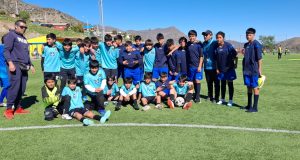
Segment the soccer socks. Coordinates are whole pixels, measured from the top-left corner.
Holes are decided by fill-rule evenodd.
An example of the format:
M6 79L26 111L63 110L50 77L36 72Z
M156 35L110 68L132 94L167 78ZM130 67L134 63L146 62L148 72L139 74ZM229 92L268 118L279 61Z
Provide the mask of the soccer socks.
M226 80L222 80L221 83L221 99L225 99L226 89Z
M82 122L82 124L85 118L84 117L80 119L80 122Z
M196 83L194 84L195 94L195 98L196 100L200 99L201 83Z
M191 93L187 93L186 96L185 100L187 101L185 102L190 102L192 100L193 94Z
M174 94L170 94L170 99L173 103L175 101L175 97Z
M99 121L100 121L100 117L101 119L100 115L94 115L93 119Z
M253 110L257 111L258 103L259 95L254 95L254 99Z
M252 107L252 93L248 93L248 104L246 109L250 109L248 108Z
M228 82L229 92L229 100L233 100L234 90L233 82Z

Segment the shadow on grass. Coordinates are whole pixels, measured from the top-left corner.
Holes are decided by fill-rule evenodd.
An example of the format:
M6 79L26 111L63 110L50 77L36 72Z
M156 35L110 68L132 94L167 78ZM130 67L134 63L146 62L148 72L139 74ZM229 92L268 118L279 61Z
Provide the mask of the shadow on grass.
M21 105L24 109L30 108L31 106L39 102L37 99L37 96L33 95L34 96L30 96L22 98Z

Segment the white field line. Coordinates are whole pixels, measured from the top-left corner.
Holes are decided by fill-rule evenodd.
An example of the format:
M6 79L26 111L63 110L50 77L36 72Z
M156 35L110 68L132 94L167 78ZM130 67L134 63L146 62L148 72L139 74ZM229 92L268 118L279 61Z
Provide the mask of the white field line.
M160 124L140 123L110 123L112 124L106 123L108 124L95 124L91 126L96 127L168 127L189 128L195 128L210 129L214 129L235 130L242 131L257 132L261 132L278 133L299 134L300 134L300 131L287 130L283 130L266 128L249 128L243 127L227 126L207 125L187 124ZM82 124L71 124L69 125L56 125L36 126L20 127L0 128L0 132L9 131L29 130L38 129L43 129L64 128L82 127Z

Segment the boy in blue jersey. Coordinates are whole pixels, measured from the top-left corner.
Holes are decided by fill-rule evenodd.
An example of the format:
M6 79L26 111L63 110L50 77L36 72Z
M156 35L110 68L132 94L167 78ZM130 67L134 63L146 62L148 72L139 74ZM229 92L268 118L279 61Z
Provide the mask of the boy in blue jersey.
M177 50L174 50L175 51L170 54L169 53L167 58L168 58L169 74L169 78L167 78L171 81L172 80L176 80L178 79L177 75L178 77L178 72L176 72L176 68L177 68L176 58ZM171 51L175 48L174 41L173 39L169 39L166 41L166 45L168 49L168 51Z
M234 89L233 82L236 78L235 66L237 58L237 53L234 47L229 43L224 41L225 35L225 33L220 31L216 34L216 38L218 43L217 49L216 47L215 52L216 59L218 79L221 81L221 100L216 104L224 104L225 102L226 87L226 83L228 84L229 92L229 100L227 104L230 108L233 104L233 99Z
M174 81L171 81L170 84L170 100L169 98L167 103L170 108L170 109L174 109L175 106L174 105L175 99L178 97L182 97L185 99L185 103L183 107L183 109L187 110L192 106L192 102L191 102L193 95L194 90L193 87L193 83L187 81L187 76L185 75L181 75L179 78L178 82Z
M106 34L104 38L105 42L101 42L99 45L101 57L101 63L102 67L105 72L106 76L112 77L113 75L116 79L117 77L118 71L118 67L119 49L114 47L113 44L112 36L108 34Z
M203 67L202 69L203 61L203 55L201 43L197 41L197 33L195 30L191 30L188 32L189 40L187 47L188 50L187 59L189 71L188 74L189 81L190 81L194 82L194 86L195 92L194 102L199 103L201 102L200 99L201 84L200 81L202 80L203 76Z
M116 49L117 47L120 51L119 52L119 58L120 58L126 49L123 43L123 39L122 35L117 35L114 38L115 43L116 45ZM121 76L122 78L123 80L124 78L124 69L122 63L120 63L119 59L118 61L118 75L116 80L118 80Z
M258 112L258 102L259 96L258 79L262 74L262 46L256 39L255 41L255 36L256 30L253 28L248 28L246 32L246 37L248 41L248 42L244 44L244 50L243 69L244 83L247 87L248 91L248 104L245 108L247 109L247 112ZM252 96L254 92L254 102L252 107Z
M84 84L87 91L88 96L91 98L93 104L94 102L95 106L95 109L102 115L104 115L106 111L105 112L104 103L105 99L103 93L103 91L106 85L106 76L104 70L101 68L99 68L99 64L97 60L91 60L89 66L90 66L90 70L84 76Z
M124 83L120 89L120 94L118 102L116 105L115 110L116 111L120 110L122 105L133 104L133 108L136 110L139 110L139 107L137 103L137 94L136 96L137 90L133 82L132 78L125 78L124 81Z
M59 72L60 74L61 65L60 54L57 48L55 43L56 41L56 35L52 33L51 33L47 35L46 36L47 42L42 48L42 55L41 64L42 70L44 73L44 78L50 76L55 76L58 80Z
M95 57L93 58L99 62L99 66L101 66L101 55L99 45L99 41L97 37L92 37L90 38L91 42L91 51L93 52L95 53L93 53Z
M69 97L70 101L70 106L68 112L69 115L78 120L84 124L84 126L87 126L93 124L93 121L89 120L92 119L99 121L101 122L99 123L105 123L110 116L111 112L109 111L105 112L105 114L101 116L97 115L96 115L91 111L88 110L84 105L82 100L81 89L77 86L76 85L77 81L76 78L70 78L68 81L68 86L63 89L62 96ZM91 119L86 119L89 118Z
M155 81L156 89L157 96L160 96L161 101L167 99L168 99L170 92L169 82L168 78L168 74L166 72L162 72L160 75L160 79L156 82Z
M140 74L141 70L139 64L142 64L142 60L141 56L138 51L134 51L132 47L132 43L131 41L127 41L125 44L126 50L119 59L120 63L122 63L124 68L124 78L132 78L133 80L134 85L138 85L141 80Z
M104 89L103 94L104 92L104 96L107 102L108 101L118 101L119 95L119 88L117 84L116 85L115 80L116 82L115 77L107 77L107 84Z
M135 50L139 52L143 60L144 52L144 46L145 46L142 42L142 37L139 35L138 35L134 37L135 44L133 46L133 50ZM139 64L140 68L140 76L141 78L139 79L143 79L144 69L144 64L142 63Z
M162 33L158 33L156 37L156 38L158 42L154 45L155 51L155 60L153 69L153 73L152 77L154 82L156 82L158 80L160 73L164 72L168 73L169 72L168 70L167 53L167 48L165 44L164 43L164 35Z
M146 74L144 77L144 81L142 82L141 83L139 89L139 97L141 97L141 101L143 106L143 111L146 111L150 109L151 107L148 105L151 103L156 103L156 104L155 108L160 109L162 109L163 108L161 104L161 97L156 95L156 86L154 82L151 82L151 76L150 74Z
M206 30L205 32L202 32L202 34L204 38L203 46L204 64L204 68L207 85L208 91L208 96L207 100L209 100L212 102L217 102L219 101L220 87L220 82L217 77L216 65L215 50L216 46L217 48L217 42L212 38L213 34L210 30ZM214 95L213 97L213 93L215 93Z
M154 64L155 60L155 53L156 55L155 48L153 46L153 42L149 39L148 38L145 42L144 56L143 58L144 66L144 70L145 74L149 74L150 73L152 74Z
M0 97L0 107L5 107L7 106L5 102L4 104L4 98L6 98L7 94L7 90L10 85L9 80L9 76L8 76L6 64L4 56L4 45L0 45L0 85L2 89Z

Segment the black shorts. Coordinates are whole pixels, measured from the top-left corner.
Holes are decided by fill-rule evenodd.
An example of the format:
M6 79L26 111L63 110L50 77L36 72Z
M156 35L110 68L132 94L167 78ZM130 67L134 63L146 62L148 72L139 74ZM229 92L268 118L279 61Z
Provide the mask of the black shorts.
M113 100L120 95L118 93L117 95L113 96L112 100ZM105 94L104 96L107 101L109 97L111 97Z
M77 112L83 115L87 112L90 111L86 108L74 108L76 109L72 109L67 113L72 117L74 117L75 112Z
M142 97L146 99L147 99L148 103L155 103L155 101L156 97L154 96L149 96L147 97Z
M103 69L105 73L107 78L110 77L117 77L118 75L118 69L109 69L103 68Z

